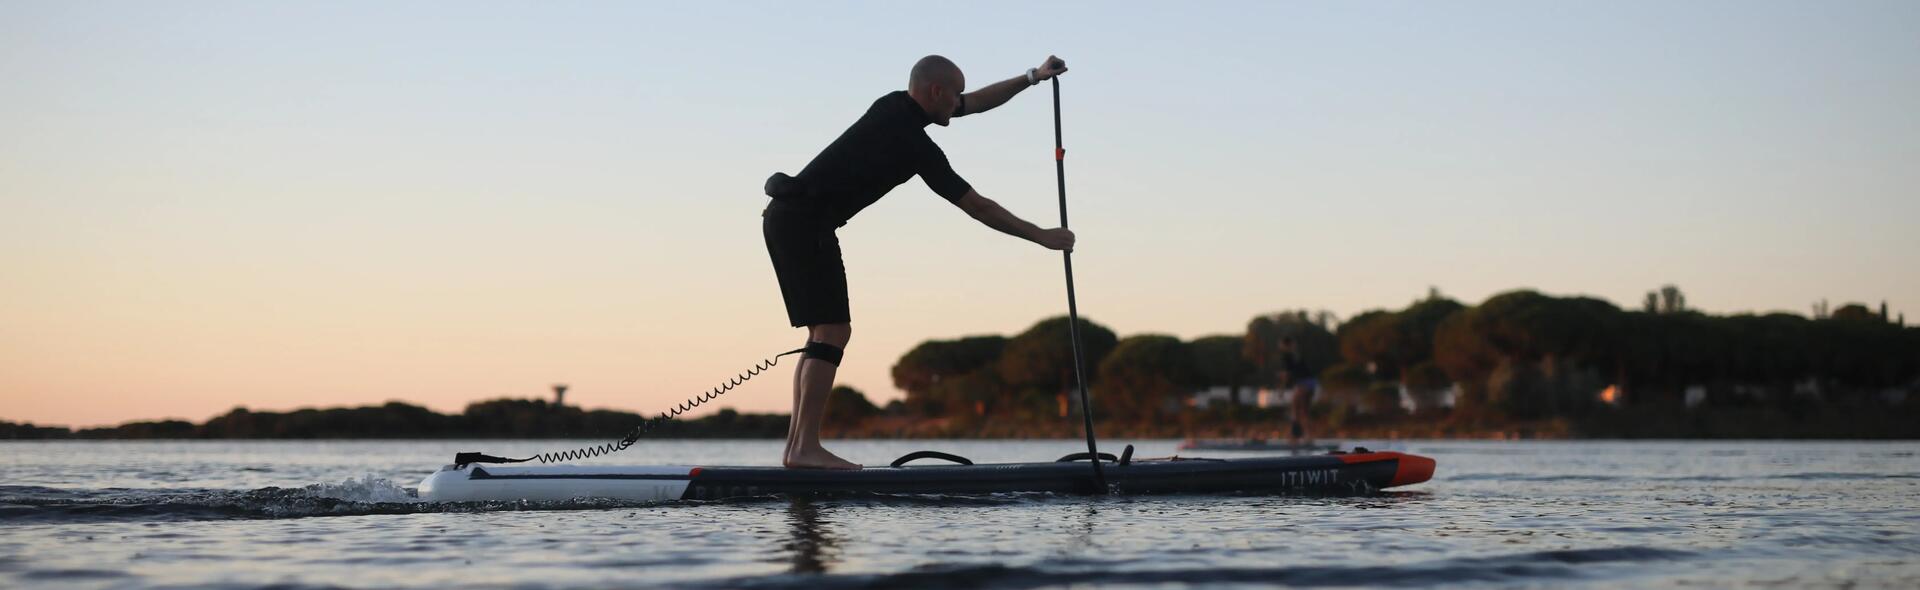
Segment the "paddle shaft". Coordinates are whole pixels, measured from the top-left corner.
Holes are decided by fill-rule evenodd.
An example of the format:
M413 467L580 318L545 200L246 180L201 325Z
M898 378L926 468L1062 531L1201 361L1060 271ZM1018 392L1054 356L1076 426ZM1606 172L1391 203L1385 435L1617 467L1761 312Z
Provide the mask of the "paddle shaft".
M1085 435L1097 493L1105 494L1108 489L1097 449L1085 376L1084 363L1078 332L1077 300L1073 278L1071 249L1063 251L1063 256L1069 313L1069 325L1071 345ZM1064 177L1064 151L1062 137L1059 78L1054 76L1052 83L1054 126L1056 145L1056 166L1059 200L1060 224L1063 229L1068 228L1066 189Z

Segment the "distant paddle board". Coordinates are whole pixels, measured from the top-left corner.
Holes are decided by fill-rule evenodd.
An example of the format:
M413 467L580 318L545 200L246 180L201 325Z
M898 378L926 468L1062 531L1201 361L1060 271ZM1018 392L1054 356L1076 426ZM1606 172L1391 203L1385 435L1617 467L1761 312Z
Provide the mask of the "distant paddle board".
M1283 440L1237 439L1201 439L1184 441L1177 448L1181 450L1244 451L1286 451L1298 453L1321 453L1339 450L1340 444L1324 442L1293 444Z

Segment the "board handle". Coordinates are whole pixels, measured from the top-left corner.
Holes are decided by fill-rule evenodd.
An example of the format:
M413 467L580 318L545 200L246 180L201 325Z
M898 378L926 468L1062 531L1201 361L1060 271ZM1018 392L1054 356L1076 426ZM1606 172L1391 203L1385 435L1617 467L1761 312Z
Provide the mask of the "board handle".
M911 461L922 459L938 459L948 461L962 465L973 465L973 461L960 456L942 452L929 450L924 450L905 454L891 463L890 467L898 468Z
M1090 459L1093 455L1086 452L1079 452L1066 455L1055 461L1058 462L1073 462ZM1103 452L1099 452L1098 459L1108 462L1118 462L1118 459L1114 454Z

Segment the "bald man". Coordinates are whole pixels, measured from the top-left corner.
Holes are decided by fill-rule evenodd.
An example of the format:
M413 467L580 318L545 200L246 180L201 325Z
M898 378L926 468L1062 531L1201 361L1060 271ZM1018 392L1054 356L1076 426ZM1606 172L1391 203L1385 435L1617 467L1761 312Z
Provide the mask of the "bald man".
M1056 251L1073 248L1075 235L1066 228L1043 229L1022 219L982 195L952 170L944 153L925 132L926 124L948 125L952 118L992 110L1028 87L1068 71L1063 61L1051 56L1027 73L963 94L965 76L949 59L935 55L920 59L911 70L907 90L891 92L874 101L866 112L794 177L778 172L766 182L766 192L773 200L763 214L763 234L792 326L808 328L808 339L795 375L793 411L782 464L792 468L859 469L858 465L831 454L820 443L819 435L831 386L851 334L847 281L835 229L896 187L918 174L931 190L988 227Z

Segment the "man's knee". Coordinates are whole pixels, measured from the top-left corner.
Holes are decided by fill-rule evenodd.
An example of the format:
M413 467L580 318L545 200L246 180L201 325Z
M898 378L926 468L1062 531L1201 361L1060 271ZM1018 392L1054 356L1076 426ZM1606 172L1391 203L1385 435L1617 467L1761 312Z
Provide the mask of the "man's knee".
M809 326L808 341L803 349L802 358L824 361L837 367L841 363L846 345L850 339L851 324L824 324Z
M850 340L851 328L850 324L843 323L839 324L824 324L809 326L809 341L826 343L841 348L845 348Z

